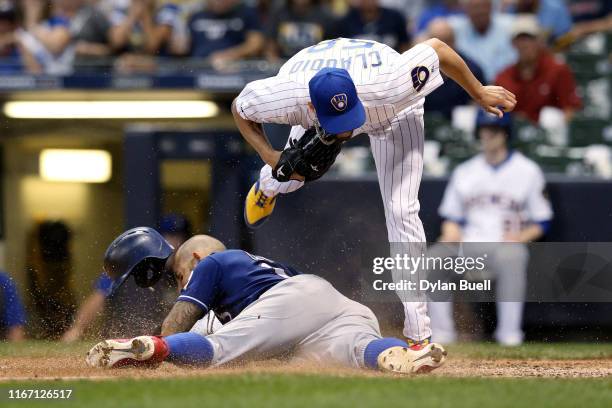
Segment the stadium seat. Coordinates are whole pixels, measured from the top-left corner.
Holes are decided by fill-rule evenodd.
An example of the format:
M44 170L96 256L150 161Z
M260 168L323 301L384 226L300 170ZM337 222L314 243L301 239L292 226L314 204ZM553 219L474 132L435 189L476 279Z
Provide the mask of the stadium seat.
M570 124L569 139L569 146L580 147L595 144L603 144L612 145L612 125L609 120L586 118L581 118L577 117L572 120Z

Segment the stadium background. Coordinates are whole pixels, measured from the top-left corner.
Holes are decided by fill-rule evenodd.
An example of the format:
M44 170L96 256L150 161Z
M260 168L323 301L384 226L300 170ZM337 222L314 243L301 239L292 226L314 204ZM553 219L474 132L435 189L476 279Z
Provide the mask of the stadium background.
M65 74L30 73L12 58L5 59L0 80L0 97L4 107L1 121L2 173L2 266L16 281L27 304L33 303L28 292L28 266L31 261L37 227L43 220L61 220L69 227L71 256L69 284L77 303L91 290L92 283L100 272L101 259L106 246L122 229L138 225L155 226L161 215L171 212L186 214L194 226L194 232L212 233L233 246L239 246L325 276L347 294L355 290L355 280L342 259L364 243L385 244L386 238L379 188L367 149L367 138L355 139L334 170L322 180L280 201L271 223L255 233L246 230L242 221L242 202L261 162L235 131L228 104L247 82L275 74L278 64L260 58L234 62L221 71L212 67L206 59L160 57L144 70L121 71L111 58L93 65L77 66ZM598 33L561 51L576 75L584 106L569 124L567 143L555 143L545 129L523 121L516 129L516 146L539 163L546 172L556 216L547 241L612 241L610 224L612 195L610 180L586 159L588 146L612 144L610 125L611 78L609 56L612 49L611 34ZM525 313L528 337L566 339L609 338L612 316L608 304L541 305L530 304ZM436 238L439 225L437 209L449 169L475 152L473 137L441 117L428 116L426 139L438 143L443 170L426 165L426 176L421 187L421 214L429 240ZM165 110L158 119L112 118L111 112L97 119L72 118L68 107L62 119L46 119L45 107L31 118L19 118L7 108L11 102L59 102L63 101L167 101ZM112 176L104 183L48 181L41 177L41 153L46 149L101 149L112 154ZM210 101L216 106L207 118L173 118L181 109L171 101ZM149 301L136 300L139 296L121 296L116 302L132 302L143 314L156 296L143 292ZM275 146L283 146L288 129L268 126L267 131ZM378 308L390 324L400 322L400 309ZM83 168L71 168L70 172L78 174ZM601 44L592 52L591 42ZM340 10L343 2L332 2Z

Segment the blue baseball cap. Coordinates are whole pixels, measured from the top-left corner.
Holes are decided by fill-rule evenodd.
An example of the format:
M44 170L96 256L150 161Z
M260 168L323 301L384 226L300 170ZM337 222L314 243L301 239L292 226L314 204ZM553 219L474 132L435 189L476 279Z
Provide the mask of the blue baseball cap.
M309 82L309 90L311 101L315 109L320 125L326 132L335 134L352 130L359 128L364 124L366 119L365 110L361 102L358 97L355 86L349 74L345 69L333 68L322 68Z
M159 223L159 227L158 231L162 234L183 234L187 236L191 235L191 225L188 219L182 215L178 214L171 213L162 217Z
M485 127L496 127L504 129L509 137L513 136L512 135L512 125L513 127L512 115L506 111L500 119L497 115L491 114L482 109L479 109L476 119L476 132L478 132L480 128Z

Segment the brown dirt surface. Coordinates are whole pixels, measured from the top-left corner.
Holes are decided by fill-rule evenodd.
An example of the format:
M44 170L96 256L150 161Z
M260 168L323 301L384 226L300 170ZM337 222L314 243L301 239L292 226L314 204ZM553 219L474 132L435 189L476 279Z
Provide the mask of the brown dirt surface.
M165 363L156 369L129 368L121 369L95 369L87 367L82 356L43 357L5 357L0 360L0 381L25 380L91 379L136 378L169 378L216 375L236 375L248 373L296 374L346 376L368 376L372 377L390 375L372 371L330 367L322 367L314 365L282 362L275 360L247 364L242 366L210 369L192 369L180 367ZM529 377L569 378L584 377L612 377L612 359L551 360L522 359L493 359L455 357L450 356L445 366L429 374L434 376L447 377L506 377L510 378Z

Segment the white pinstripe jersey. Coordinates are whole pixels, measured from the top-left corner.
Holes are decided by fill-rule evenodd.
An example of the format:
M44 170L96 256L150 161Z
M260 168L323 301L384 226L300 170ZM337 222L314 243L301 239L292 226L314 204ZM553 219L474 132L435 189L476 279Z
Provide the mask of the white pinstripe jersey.
M285 63L276 76L251 82L245 87L236 100L237 110L243 118L259 123L273 123L299 125L307 129L312 126L317 117L306 106L310 100L308 82L321 68L328 67L343 68L347 70L356 86L358 95L366 110L366 123L352 134L356 135L362 133L374 134L384 132L400 114L415 109L422 111L424 97L443 83L439 68L439 59L433 48L424 44L419 44L402 54L383 44L373 41L339 38L324 41L300 51Z
M525 224L552 220L553 215L551 205L544 193L545 187L544 175L537 164L515 150L505 161L497 166L492 166L486 162L484 156L480 154L460 165L455 169L446 189L439 211L442 217L463 224L463 240L475 242L500 242L503 238L504 232L518 233Z

